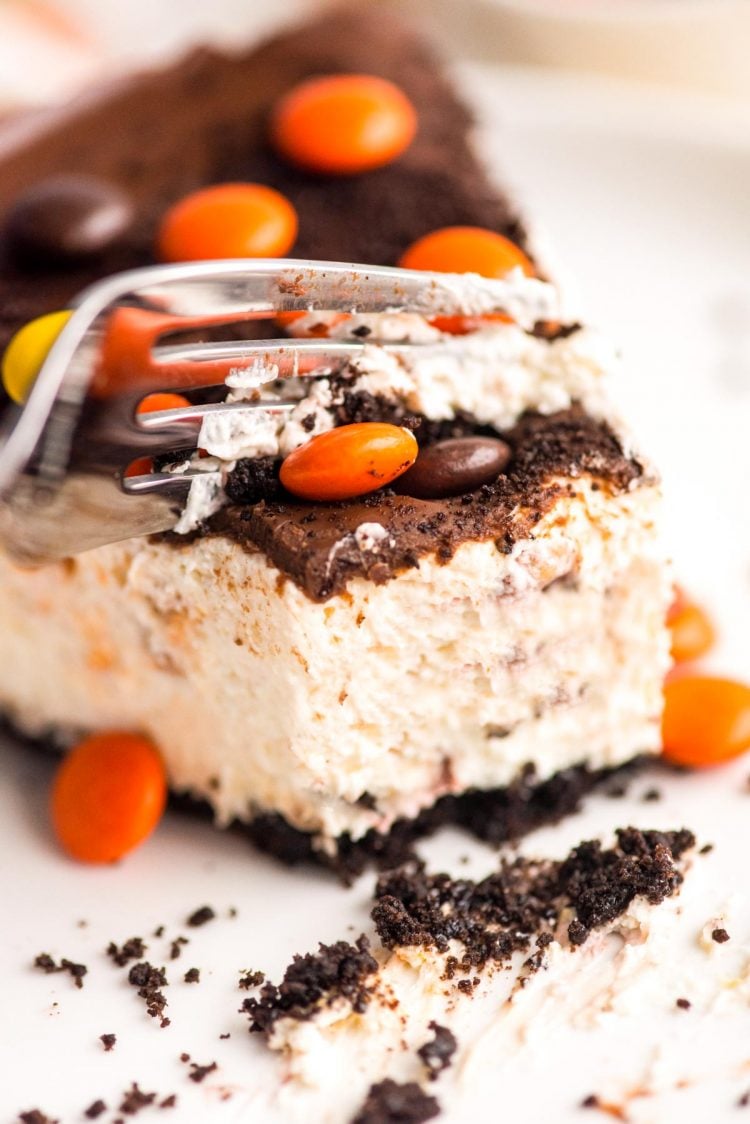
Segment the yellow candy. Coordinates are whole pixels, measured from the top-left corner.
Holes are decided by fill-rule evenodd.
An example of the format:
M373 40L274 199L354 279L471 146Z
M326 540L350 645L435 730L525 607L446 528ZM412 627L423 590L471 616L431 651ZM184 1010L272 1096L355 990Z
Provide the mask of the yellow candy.
M12 338L2 358L2 381L6 391L14 402L22 404L26 401L38 373L50 349L72 314L70 309L46 314L26 324Z

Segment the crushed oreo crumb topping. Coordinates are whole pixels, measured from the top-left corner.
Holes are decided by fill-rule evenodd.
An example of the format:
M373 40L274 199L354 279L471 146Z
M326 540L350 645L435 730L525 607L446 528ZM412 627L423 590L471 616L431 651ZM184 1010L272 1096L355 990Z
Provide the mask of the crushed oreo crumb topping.
M115 1033L105 1033L99 1036L105 1052L109 1052L113 1050L117 1040Z
M438 1075L451 1065L454 1054L457 1048L457 1041L453 1033L446 1027L440 1025L434 1021L429 1022L429 1028L433 1033L432 1039L427 1041L417 1052L428 1072L428 1076L432 1080L436 1079Z
M86 966L63 957L58 964L48 953L41 953L34 959L34 966L46 974L68 972L72 978L77 989L83 988L83 977L87 974L88 970Z
M436 1099L426 1093L414 1082L399 1084L389 1078L371 1086L364 1103L351 1124L421 1124L439 1115L441 1109Z
M200 982L200 970L196 967L192 967L186 971L183 978L185 983L196 983Z
M147 951L147 946L141 937L136 936L128 939L119 948L115 942L110 942L106 950L107 954L117 966L125 967L132 961L142 959Z
M209 906L205 905L192 913L188 918L186 924L191 927L199 927L207 923L216 917L215 911Z
M147 1093L140 1089L139 1085L134 1081L128 1090L124 1093L123 1098L119 1106L119 1111L129 1115L134 1115L154 1103L157 1095L155 1092Z
M131 985L138 988L138 995L145 1001L147 1013L152 1017L160 1019L160 1027L164 1028L170 1024L170 1020L164 1016L164 1010L167 1005L167 1001L161 989L169 984L164 968L156 968L144 961L132 966L127 979Z
M730 939L730 935L724 927L714 928L711 934L711 939L715 942L721 944L728 942Z
M173 940L170 945L170 960L174 961L180 957L182 951L182 947L189 943L189 939L182 936L179 936Z
M211 1073L218 1069L218 1064L214 1061L208 1064L203 1065L190 1061L189 1066L190 1070L189 1079L195 1083L200 1083Z
M350 1002L354 1011L361 1013L367 1008L371 995L370 977L378 970L378 963L371 954L369 940L362 934L354 945L343 940L329 945L321 944L317 952L305 955L296 955L288 967L280 984L265 983L258 998L249 996L243 1002L241 1010L250 1017L250 1031L268 1034L278 1020L287 1017L302 1019L310 1016L319 1006L328 1004L335 998L344 997Z
M243 990L250 990L261 985L265 982L265 974L261 971L247 971L242 973L241 977L238 984L239 988Z
M225 485L225 490L228 500L233 503L245 505L252 505L264 500L272 502L288 494L283 489L279 480L280 459L269 456L261 457L240 459L228 476Z
M459 940L464 948L462 959L449 972L449 978L459 972L466 973L487 963L507 961L515 951L527 951L538 932L553 930L563 911L570 908L574 914L567 933L573 946L583 944L592 930L620 916L638 895L655 905L674 892L683 880L674 862L695 842L689 830L665 833L630 828L618 830L615 847L604 849L599 841L582 842L564 861L538 861L522 857L503 861L500 870L481 881L455 879L446 874L429 875L420 862L383 875L377 882L375 906L372 915L384 946L425 945L446 953L450 940Z
M96 1099L84 1112L85 1117L89 1119L96 1119L107 1110L106 1103L101 1099Z

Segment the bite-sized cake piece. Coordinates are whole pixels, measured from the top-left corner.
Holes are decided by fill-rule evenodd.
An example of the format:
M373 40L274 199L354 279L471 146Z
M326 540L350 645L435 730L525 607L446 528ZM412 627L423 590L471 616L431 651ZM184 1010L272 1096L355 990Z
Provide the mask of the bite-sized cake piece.
M279 984L267 982L242 1002L251 1026L280 1057L290 1121L305 1109L311 1117L318 1105L336 1106L330 1121L351 1121L371 1086L387 1085L385 1092L410 1089L416 1104L418 1091L447 1107L466 1079L484 1038L490 1037L493 1070L522 1063L534 1031L542 1042L554 1008L573 990L577 1022L583 1022L587 1000L605 988L611 999L626 986L634 952L654 924L674 924L674 905L653 909L678 893L694 839L690 831L641 831L631 827L618 832L611 847L594 840L578 844L563 860L515 857L481 880L430 873L419 863L384 874L376 885L372 937L363 934L353 943L342 940L294 958ZM340 1073L347 1072L346 1089L341 1086Z
M123 728L147 733L160 748L173 790L210 804L220 824L239 822L265 846L291 857L316 853L350 872L392 840L452 818L495 840L566 811L599 775L658 747L662 679L669 657L664 615L670 591L657 533L659 490L653 471L633 450L607 399L611 351L589 330L522 315L493 317L328 316L315 312L287 323L290 333L327 334L364 343L364 352L342 369L314 378L277 380L273 368L242 368L228 381L230 398L293 397L288 414L239 413L233 425L205 422L192 463L203 471L174 535L105 547L34 572L0 561L1 710L19 730L66 745L82 731ZM354 11L325 18L241 58L200 55L168 71L128 82L65 112L0 134L6 255L0 276L0 316L8 330L70 298L85 283L123 266L153 262L155 230L169 203L206 181L252 178L280 189L298 210L300 254L392 264L427 231L466 223L515 240L507 284L514 292L554 293L543 281L515 209L491 186L467 144L469 117L422 46L377 13ZM418 111L417 138L397 160L356 177L302 173L266 146L269 111L288 88L312 73L364 70L397 80ZM133 209L94 253L40 258L18 234L29 176L66 171L75 165L126 192ZM371 494L307 492L291 479L291 458L353 425L386 424L412 451L387 479L372 469ZM144 146L155 104L163 114L156 144ZM416 349L396 356L387 341L414 343Z
M285 496L224 507L201 535L188 541L128 542L33 572L3 563L2 707L20 729L39 734L126 726L146 730L162 748L174 788L208 800L223 823L277 813L327 853L419 815L442 797L508 786L531 770L537 783L573 768L609 769L658 746L661 682L668 656L663 621L668 590L654 525L659 494L606 425L577 409L526 417L503 435L514 452L509 471L477 491L436 501L390 494L334 505L305 504Z

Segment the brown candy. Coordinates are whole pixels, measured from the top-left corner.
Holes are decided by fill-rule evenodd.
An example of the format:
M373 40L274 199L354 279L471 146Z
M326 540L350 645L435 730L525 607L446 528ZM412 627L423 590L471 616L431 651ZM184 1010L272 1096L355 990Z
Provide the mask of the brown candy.
M134 218L133 206L127 195L115 185L91 176L68 174L49 178L34 185L19 197L6 216L4 234L11 252L19 261L37 263L41 265L71 263L95 257L111 247L127 232Z
M513 455L510 446L500 439L488 437L464 437L441 441L422 449L414 465L392 485L400 494L425 499L436 499L465 494L495 480L507 465Z

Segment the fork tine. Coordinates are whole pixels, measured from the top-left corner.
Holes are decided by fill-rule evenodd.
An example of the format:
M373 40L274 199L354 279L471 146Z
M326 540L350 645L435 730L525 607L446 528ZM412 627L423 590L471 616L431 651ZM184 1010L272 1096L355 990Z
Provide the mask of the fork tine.
M429 316L463 313L480 315L491 312L506 312L521 324L530 327L536 320L554 317L558 313L556 293L550 284L515 271L502 279L487 279L471 274L441 274L347 263L258 259L192 263L188 265L154 267L120 276L118 298L128 290L154 309L174 315L193 317L210 310L213 315L268 313L313 309L336 311L384 312L408 309Z
M151 433L156 432L160 433L172 426L188 426L199 428L207 417L227 416L234 413L251 412L264 412L271 416L280 416L290 412L299 404L299 400L277 400L271 401L260 399L253 401L241 401L226 403L216 403L191 406L180 409L173 409L142 414L135 417L138 427Z
M123 469L142 455L195 447L198 428L216 407L205 405L155 415L148 421L133 420L138 398L168 387L207 386L225 381L224 367L233 362L261 361L279 366L285 374L310 374L348 362L362 351L363 344L334 340L268 340L172 349L158 346L160 335L295 311L386 312L407 311L425 316L505 313L523 329L559 316L557 291L548 283L516 272L501 280L326 262L257 259L151 266L101 280L78 297L71 317L49 351L24 408L0 438L0 537L24 560L40 561L130 537L174 528L196 475L152 474L120 485ZM289 402L264 403L261 398L252 403L222 404L218 409L290 410ZM120 313L130 325L145 318L140 333L113 332L113 323ZM396 354L411 345L383 344ZM113 370L123 378L107 381ZM416 345L422 354L433 345Z
M173 365L194 364L197 370L184 372L191 384L199 377L201 364L237 361L254 361L261 366L277 368L280 377L313 375L340 368L361 357L366 345L360 342L302 338L298 340L237 340L162 346L154 349L153 356L157 364L163 367L165 376ZM378 344L382 349L392 354L403 354L417 350L423 355L430 345L402 343L398 344ZM278 376L275 371L269 374L269 381Z

